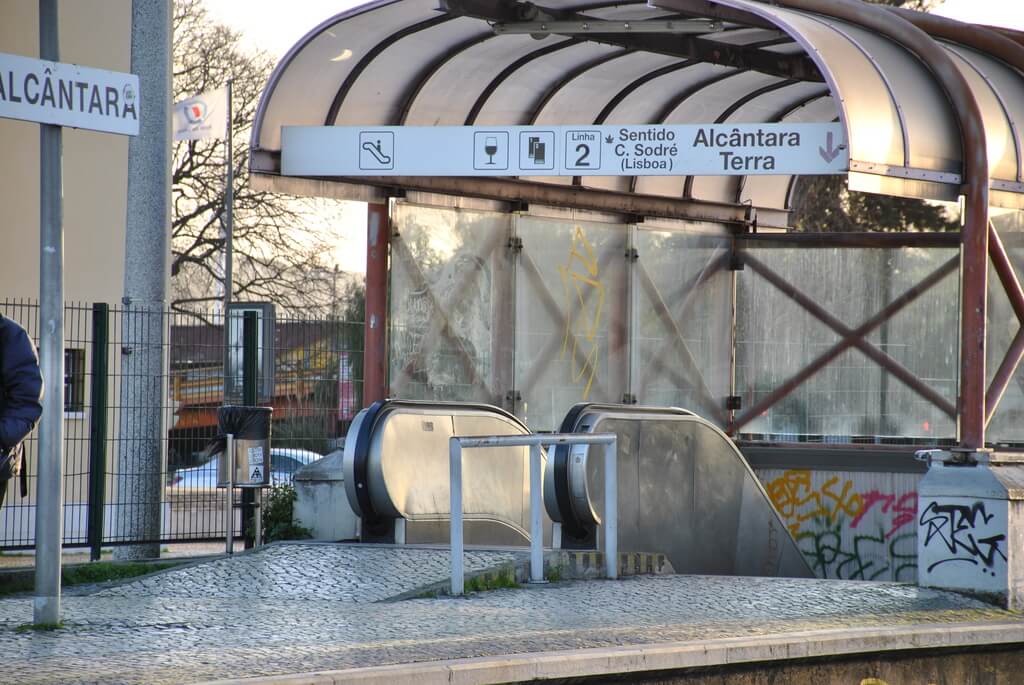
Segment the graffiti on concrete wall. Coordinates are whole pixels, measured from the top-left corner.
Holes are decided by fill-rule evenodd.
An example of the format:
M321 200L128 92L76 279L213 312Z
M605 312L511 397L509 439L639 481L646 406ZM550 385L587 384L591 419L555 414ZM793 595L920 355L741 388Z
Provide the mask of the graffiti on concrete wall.
M915 579L917 566L916 535L911 531L887 539L883 530L854 532L846 530L846 521L841 518L833 522L820 519L804 530L794 536L798 545L819 577L864 580L890 580L911 581Z
M948 567L952 574L975 572L995 579L1000 573L1005 574L1006 554L1006 527L1005 502L956 499L946 500L929 500L921 513L919 521L926 572L931 574L941 567Z
M758 472L770 498L817 575L828 578L911 581L917 579L917 476L913 474L884 474L824 471L771 469Z
M581 227L575 226L566 264L558 267L565 293L565 328L560 355L561 359L570 359L572 366L572 382L584 384L582 400L587 400L599 365L599 342L597 338L604 314L605 289L600 279L599 264L593 246L586 237Z

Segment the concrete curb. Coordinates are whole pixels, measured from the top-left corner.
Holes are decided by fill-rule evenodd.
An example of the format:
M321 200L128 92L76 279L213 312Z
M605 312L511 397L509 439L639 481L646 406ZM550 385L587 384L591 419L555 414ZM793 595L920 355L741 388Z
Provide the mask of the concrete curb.
M572 678L586 678L757 662L771 662L883 652L964 648L1024 643L1024 623L1011 621L949 624L923 624L876 628L832 629L748 638L733 638L636 646L519 654L297 674L208 681L205 685L487 685Z
M604 577L604 558L602 552L562 550L546 550L544 554L544 577L552 582L579 580L591 580ZM657 553L620 553L619 578L640 575L671 575L676 572L665 555ZM528 584L530 575L530 558L520 554L520 558L477 571L466 572L465 579L468 585L471 580L479 579L487 583L493 583L501 577L511 577L520 585ZM450 577L412 589L388 598L381 602L393 602L426 597L448 595L450 587Z

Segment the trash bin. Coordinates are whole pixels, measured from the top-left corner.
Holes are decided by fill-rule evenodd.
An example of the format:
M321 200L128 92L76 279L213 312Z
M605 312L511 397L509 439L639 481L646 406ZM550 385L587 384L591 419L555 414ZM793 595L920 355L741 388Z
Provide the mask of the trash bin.
M223 406L218 411L219 434L215 440L214 453L221 453L218 465L218 487L226 487L229 483L229 460L226 450L228 433L233 435L235 463L234 486L239 487L259 488L267 486L270 482L270 460L271 407Z

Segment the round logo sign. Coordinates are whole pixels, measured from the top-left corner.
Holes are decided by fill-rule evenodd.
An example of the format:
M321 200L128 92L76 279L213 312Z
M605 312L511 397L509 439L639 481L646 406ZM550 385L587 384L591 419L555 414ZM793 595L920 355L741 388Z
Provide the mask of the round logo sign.
M203 123L207 116L207 108L205 103L201 101L197 101L188 105L185 109L186 117L190 123L195 124Z

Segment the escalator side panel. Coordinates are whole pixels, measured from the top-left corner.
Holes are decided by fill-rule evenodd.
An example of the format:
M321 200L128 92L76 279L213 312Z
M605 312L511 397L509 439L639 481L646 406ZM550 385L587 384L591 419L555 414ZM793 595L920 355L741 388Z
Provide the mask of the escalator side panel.
M683 435L681 440L677 427L670 422L644 421L641 430L641 461L639 467L639 492L628 496L639 503L642 521L636 542L620 535L619 549L665 553L678 573L699 572L691 553L695 546L694 506L695 496L694 484L695 460L691 436ZM626 494L620 489L620 500L625 501ZM639 426L641 422L633 421Z
M749 477L743 479L743 489L736 540L736 560L735 571L736 575L757 576L771 576L802 575L798 568L790 573L782 572L782 558L786 547L784 539L789 534L775 516L765 516L763 509L758 501L759 491L756 484Z
M617 410L609 406L599 406L591 413L581 412L575 429L587 432L613 432L619 436L619 549L625 552L664 552L677 572L718 574L815 577L798 546L741 453L723 433L705 420L684 412L654 408ZM591 449L583 460L584 469L569 467L567 490L573 505L572 516L585 524L592 539L569 541L577 547L588 542L596 545L595 520L603 516L603 463L598 449ZM580 461L574 452L571 467Z
M724 454L721 448L721 438L698 423L687 422L685 434L691 441L695 460L694 489L695 494L694 511L691 524L695 532L694 559L703 572L717 574L735 574L737 564L736 541L740 520L740 512L745 503L743 495L746 473L739 461Z

